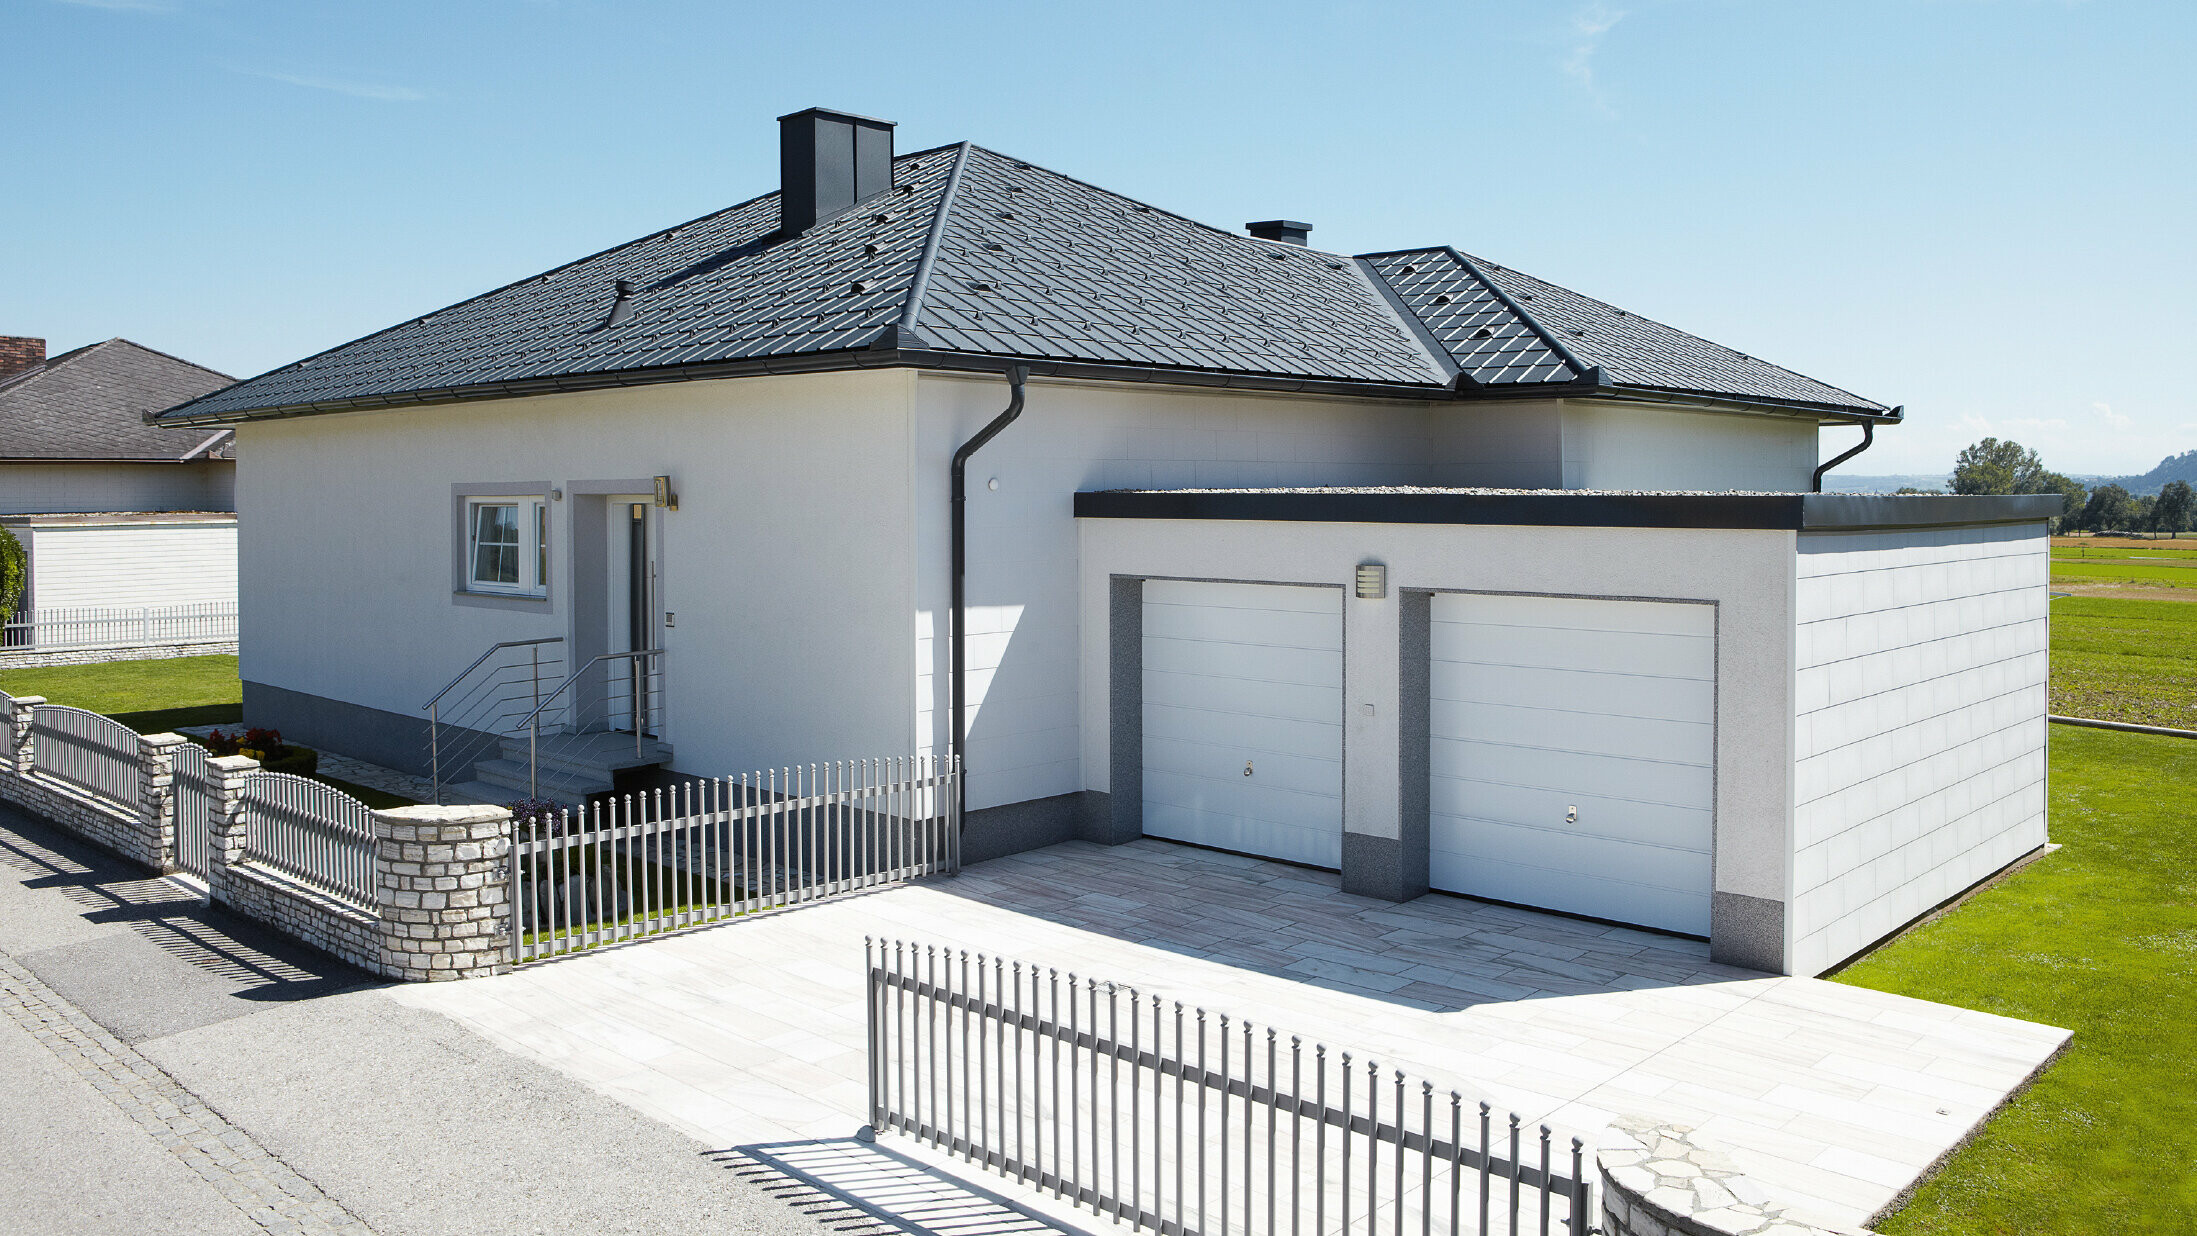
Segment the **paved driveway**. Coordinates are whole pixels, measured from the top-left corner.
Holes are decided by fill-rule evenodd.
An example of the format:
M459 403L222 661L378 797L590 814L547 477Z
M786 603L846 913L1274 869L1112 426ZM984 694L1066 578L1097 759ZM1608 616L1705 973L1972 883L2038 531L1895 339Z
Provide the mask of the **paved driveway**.
M714 1145L730 1147L844 1139L864 1121L862 942L866 933L982 951L1125 983L1356 1051L1591 1138L1614 1113L1690 1123L1782 1199L1830 1224L1858 1224L1892 1200L2061 1047L2066 1031L1815 980L1762 975L1709 963L1706 944L1436 895L1401 906L1342 894L1333 875L1148 840L1110 849L1076 842L973 867L961 875L543 965L491 980L409 989L400 998L437 1010Z

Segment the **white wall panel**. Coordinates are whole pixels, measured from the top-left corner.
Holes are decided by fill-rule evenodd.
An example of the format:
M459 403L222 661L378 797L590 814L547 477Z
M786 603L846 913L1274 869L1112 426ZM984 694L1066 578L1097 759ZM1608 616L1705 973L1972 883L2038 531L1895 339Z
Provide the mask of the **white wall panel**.
M2048 695L2048 562L2042 525L1801 535L1796 569L1793 969L1805 974L1824 970L2046 841L2044 784Z
M1432 602L1429 722L1431 877L1437 888L1698 934L1708 933L1715 801L1715 609L1706 605L1557 597L1438 594Z
M1328 867L1341 864L1343 639L1342 598L1339 589L1151 580L1143 586L1143 825L1145 834Z
M31 565L30 604L39 608L172 606L237 600L237 526L233 520L219 521L44 524L36 528Z

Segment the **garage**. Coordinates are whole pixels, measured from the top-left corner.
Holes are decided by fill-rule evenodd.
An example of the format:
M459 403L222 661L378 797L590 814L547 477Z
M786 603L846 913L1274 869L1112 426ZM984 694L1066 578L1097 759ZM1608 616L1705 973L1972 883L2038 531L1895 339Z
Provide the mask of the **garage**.
M1340 867L1342 820L1342 596L1337 588L1146 580L1142 600L1142 832L1152 836L1328 868Z
M1706 604L1520 595L1438 594L1431 600L1429 640L1429 881L1437 889L1691 934L1709 933L1714 789L1715 607Z

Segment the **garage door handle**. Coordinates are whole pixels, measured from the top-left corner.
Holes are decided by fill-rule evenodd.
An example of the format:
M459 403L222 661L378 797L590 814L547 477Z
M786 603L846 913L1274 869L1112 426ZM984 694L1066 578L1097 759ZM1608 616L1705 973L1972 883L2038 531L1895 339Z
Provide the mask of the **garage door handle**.
M1244 769L1243 776L1248 777L1253 776L1253 762L1247 759Z

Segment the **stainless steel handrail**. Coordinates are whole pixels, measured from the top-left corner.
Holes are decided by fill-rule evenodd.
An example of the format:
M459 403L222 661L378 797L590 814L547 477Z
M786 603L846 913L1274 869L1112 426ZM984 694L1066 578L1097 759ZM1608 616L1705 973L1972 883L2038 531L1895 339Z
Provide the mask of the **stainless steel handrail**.
M662 656L664 649L657 648L596 655L548 692L518 724L527 728L529 748L529 798L538 796L538 716L547 708L572 684L598 664L627 658L632 663L635 754L642 755L645 749L646 718L642 713L643 658Z
M486 650L431 698L422 709L430 713L430 752L431 778L437 804L441 803L443 787L440 754L439 702L484 663L501 650L514 647L536 647L546 644L562 644L564 636L498 642ZM539 654L535 653L534 686L536 705L533 715L539 713L541 705L539 693Z
M440 690L422 707L423 711L431 710L438 702L491 656L504 648L564 642L563 636L523 640L505 641L492 645Z

